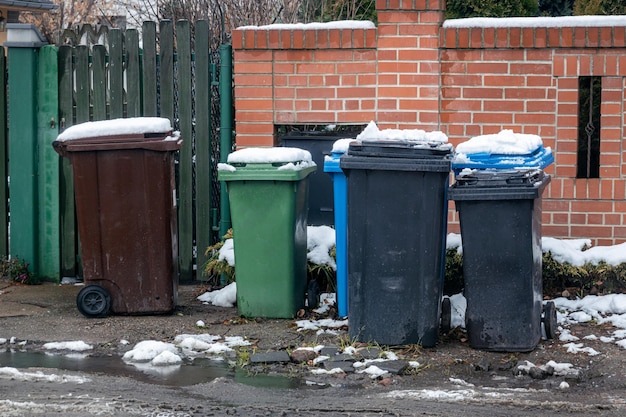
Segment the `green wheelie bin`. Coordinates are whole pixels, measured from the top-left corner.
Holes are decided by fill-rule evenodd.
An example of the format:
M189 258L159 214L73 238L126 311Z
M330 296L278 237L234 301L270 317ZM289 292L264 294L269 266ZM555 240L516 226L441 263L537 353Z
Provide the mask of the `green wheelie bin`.
M270 148L247 148L231 153L226 164L218 164L218 179L226 183L230 205L233 230L237 292L237 305L239 314L246 317L279 318L293 318L299 309L304 307L307 284L307 232L308 176L317 169L308 151L289 147Z

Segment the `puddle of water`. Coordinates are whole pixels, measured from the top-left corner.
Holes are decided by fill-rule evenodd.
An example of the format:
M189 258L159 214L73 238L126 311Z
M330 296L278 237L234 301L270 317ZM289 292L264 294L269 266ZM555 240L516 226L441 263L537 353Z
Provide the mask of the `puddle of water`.
M297 388L302 386L301 380L287 377L261 374L251 375L239 368L233 369L225 362L199 358L194 359L192 363L174 366L155 367L144 364L134 365L127 364L118 357L92 357L77 355L61 355L32 352L13 352L5 351L0 353L0 367L11 367L19 369L30 368L46 368L114 376L128 377L142 382L159 385L179 387L209 382L220 377L227 377L244 384L258 387L275 388Z
M234 381L251 386L266 388L280 388L284 389L295 388L302 388L304 387L301 380L296 378L291 378L283 376L262 374L251 375L241 368L237 368L234 373Z

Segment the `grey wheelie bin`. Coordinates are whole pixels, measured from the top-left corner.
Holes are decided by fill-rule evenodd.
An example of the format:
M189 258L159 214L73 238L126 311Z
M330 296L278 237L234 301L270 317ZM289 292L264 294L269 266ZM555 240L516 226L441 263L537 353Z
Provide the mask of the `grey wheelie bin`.
M454 201L459 214L463 251L464 294L467 300L466 327L470 346L477 349L496 351L531 351L536 347L542 335L541 326L543 320L547 336L552 338L556 325L556 314L553 303L542 304L541 196L551 178L540 169L519 169L515 170L466 170L456 177L456 181L449 189L448 198Z
M427 347L435 345L438 339L443 283L447 210L446 194L451 163L450 158L451 146L426 146L404 141L387 140L355 142L350 145L347 154L340 158L340 166L347 178L348 198L348 275L349 333L352 340L390 345L420 344Z

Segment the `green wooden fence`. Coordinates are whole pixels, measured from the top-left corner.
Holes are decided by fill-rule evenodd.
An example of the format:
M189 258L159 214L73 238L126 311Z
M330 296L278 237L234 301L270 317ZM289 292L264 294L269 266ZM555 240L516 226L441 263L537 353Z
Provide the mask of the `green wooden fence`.
M39 79L40 90L53 85L46 94L58 93L58 119L47 121L40 120L38 126L56 125L55 134L72 125L88 121L141 116L157 116L169 118L175 129L180 131L184 144L177 159L179 269L182 282L202 278L200 271L206 260L204 250L219 238L219 187L216 176L216 165L219 160L219 81L232 87L232 80L219 80L220 53L211 49L209 25L206 21L198 21L193 25L187 21L144 22L140 35L138 30L109 29L102 44L82 45L44 46L39 52L39 65L45 69L44 74L50 74L50 67L55 67L52 78ZM58 206L58 219L44 219L40 222L58 222L58 251L49 251L48 256L58 257L58 277L79 275L78 234L76 229L72 174L68 159L62 158L56 165L59 172L58 181L47 182L43 187L56 187ZM6 173L6 115L6 95L0 95L0 140L4 147L0 148L0 169ZM0 249L6 254L7 228L0 227ZM46 170L46 161L39 161L38 175L52 175ZM6 201L6 187L0 187L0 201ZM6 87L6 71L1 71L0 83ZM3 52L0 56L0 68L6 68ZM6 220L7 214L6 210L0 213Z

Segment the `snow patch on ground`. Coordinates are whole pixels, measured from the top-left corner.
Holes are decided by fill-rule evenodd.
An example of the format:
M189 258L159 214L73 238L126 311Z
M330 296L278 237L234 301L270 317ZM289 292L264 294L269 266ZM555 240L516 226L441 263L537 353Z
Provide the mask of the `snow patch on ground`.
M50 373L45 373L41 371L33 372L24 371L11 367L0 367L0 379L7 379L21 381L49 382L56 383L72 383L81 384L91 382L91 379L85 377Z
M207 292L196 298L204 303L222 307L233 307L236 303L236 281L230 284L219 290Z
M52 342L44 344L42 348L49 350L67 350L80 352L93 349L93 346L86 343L82 341L69 341L67 342Z

